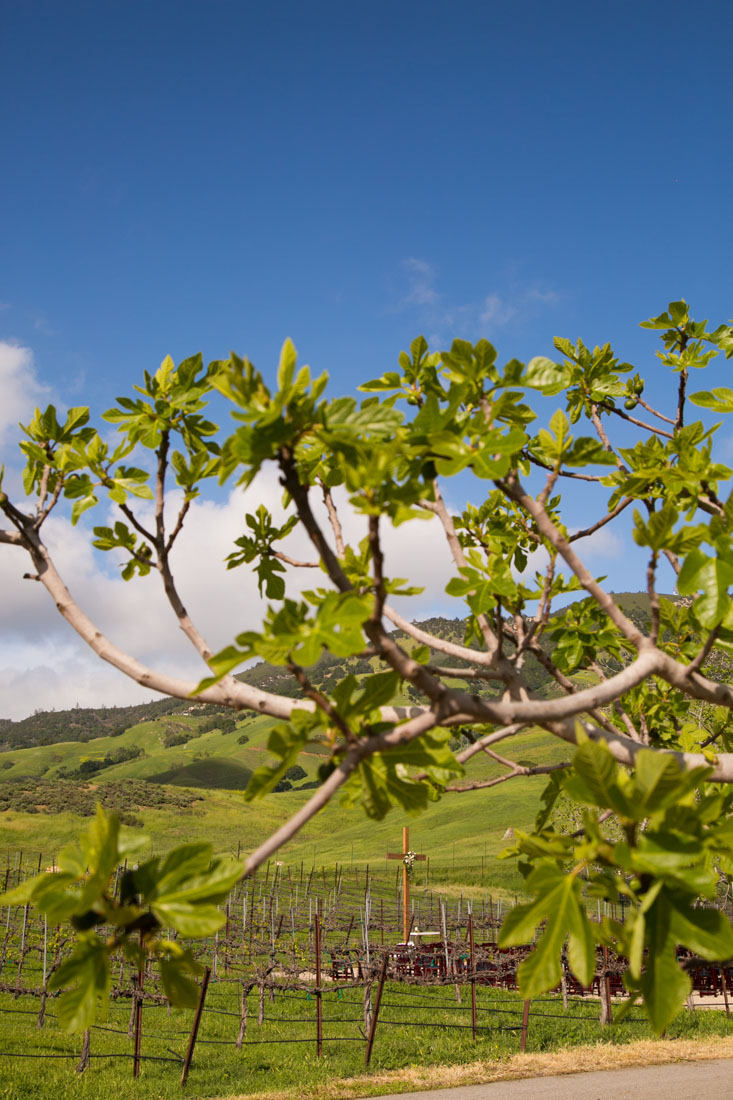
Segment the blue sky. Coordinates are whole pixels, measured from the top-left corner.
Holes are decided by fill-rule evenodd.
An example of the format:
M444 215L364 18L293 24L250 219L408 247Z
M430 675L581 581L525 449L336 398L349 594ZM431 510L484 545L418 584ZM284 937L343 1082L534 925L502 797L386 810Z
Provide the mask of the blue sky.
M81 3L5 5L0 51L2 249L0 342L28 350L18 377L28 384L5 403L34 402L43 385L57 401L103 409L168 352L178 359L200 349L208 360L235 349L268 370L285 336L291 335L304 359L331 373L333 390L345 392L393 365L398 352L420 331L443 347L455 336L492 339L503 358L551 354L553 335L606 341L657 379L651 390L663 395L668 382L653 361L654 339L636 325L681 295L716 322L731 317L732 159L730 125L733 109L729 54L733 15L729 2L705 0L695 9L677 2L553 3L281 3L211 2ZM638 587L625 573L626 556L617 554L603 566L616 587ZM18 621L5 619L5 639L18 650Z

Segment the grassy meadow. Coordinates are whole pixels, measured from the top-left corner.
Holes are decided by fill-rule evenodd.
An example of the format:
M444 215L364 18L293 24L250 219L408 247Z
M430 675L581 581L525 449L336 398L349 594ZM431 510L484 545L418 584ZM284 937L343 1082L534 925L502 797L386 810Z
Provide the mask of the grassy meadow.
M56 1057L28 1059L1 1058L0 1100L30 1100L62 1094L70 1100L92 1100L109 1095L135 1096L135 1100L157 1100L182 1096L202 1098L243 1095L317 1096L344 1078L356 1079L356 1088L348 1094L366 1096L386 1091L384 1073L418 1067L461 1065L477 1059L500 1063L518 1052L522 1002L518 994L481 987L477 990L479 1036L474 1044L470 1026L470 998L465 988L459 1005L452 987L416 990L390 982L385 988L370 1068L364 1069L362 990L323 993L323 1057L316 1057L314 1000L302 992L283 993L266 1002L264 1023L258 1024L257 993L249 995L247 1028L241 1051L236 1049L240 1007L237 987L223 982L210 986L189 1079L183 1091L180 1085L181 1064L193 1013L167 1010L164 1006L146 1006L143 1013L142 1054L166 1060L143 1061L139 1079L132 1079L132 1040L128 1037L129 1003L113 1003L106 1021L90 1033L91 1063L84 1073L74 1072L81 1048L81 1035L70 1036L59 1029L51 1000L43 1029L36 1028L37 998L0 996L0 1054L32 1050ZM600 1028L597 1002L572 1001L566 1014L559 997L532 1002L526 1051L547 1052L601 1042L621 1045L652 1037L647 1024L638 1019ZM702 1039L733 1034L733 1024L719 1011L683 1011L670 1027L666 1039Z
M193 839L211 841L218 850L247 854L311 797L312 790L288 790L246 804L241 792L253 770L270 759L266 745L273 719L247 718L226 734L216 729L197 735L197 718L177 715L135 725L120 736L12 750L1 755L0 781L52 780L74 773L86 760L100 760L119 749L139 749L145 754L105 769L84 781L92 786L130 779L166 784L161 790L188 790L195 798L188 807L137 806L134 811L158 852ZM517 891L522 883L512 862L499 860L507 827L525 828L532 822L545 781L544 776L511 781L488 790L446 794L413 819L394 809L382 822L368 819L360 807L346 808L335 801L310 822L279 855L286 863L329 866L337 863L380 864L388 850L400 848L402 825L411 826L411 848L429 855L431 883L484 886L498 893ZM26 812L11 808L0 813L0 849L11 862L19 849L29 861L39 854L49 863L59 847L77 835L85 820L75 812ZM564 758L565 748L538 730L515 739L512 746L516 760L541 763ZM298 757L306 776L293 786L314 780L323 756L314 745ZM471 761L470 778L490 778L502 770L486 756ZM179 729L192 735L187 744L165 748L165 735ZM418 882L426 871L418 865Z
M249 994L247 1030L241 1051L235 1047L240 1018L241 983L221 975L210 986L191 1075L183 1092L178 1082L193 1014L146 1003L143 1014L142 1073L136 1081L132 1077L129 1000L112 1001L108 1017L91 1032L91 1065L82 1073L75 1072L82 1038L61 1031L50 998L44 1028L37 1027L39 997L0 991L0 1100L29 1100L61 1093L73 1100L92 1100L111 1093L152 1100L184 1095L201 1099L228 1096L334 1097L340 1081L349 1079L349 1096L366 1096L401 1089L384 1074L408 1074L419 1067L456 1067L473 1062L503 1064L518 1052L522 1001L517 993L478 986L478 1037L474 1044L470 1027L470 993L465 986L458 1000L453 986L413 988L389 982L386 990L370 1069L364 1070L363 989L327 990L323 995L324 1031L323 1058L316 1057L314 998L304 990L281 991L265 1002L264 1023L258 1024L258 991ZM247 855L313 795L296 787L314 781L324 753L312 745L298 759L305 772L292 788L246 804L242 791L253 771L269 759L267 742L273 719L246 716L232 730L206 729L200 715L177 713L139 722L120 735L15 749L0 754L0 798L4 782L24 792L23 809L13 805L0 812L0 859L9 866L51 862L57 850L85 827L88 820L72 809L44 804L44 789L75 782L93 792L113 783L153 793L132 808L157 853L191 840L209 840L217 850ZM511 780L487 790L449 793L413 819L394 809L383 821L371 821L361 810L331 803L277 854L296 879L300 866L333 869L337 864L371 869L393 884L401 866L385 861L386 852L400 850L403 825L409 825L411 848L430 857L415 866L414 894L428 884L444 896L511 898L523 887L514 862L500 859L507 829L531 826L546 777ZM596 1001L573 1001L564 1013L561 998L549 997L532 1003L527 1052L558 1051L604 1042L621 1046L652 1037L647 1024L638 1018L601 1029ZM682 1012L667 1032L668 1040L733 1036L733 1023L721 1012ZM511 757L529 765L567 759L567 748L541 731L529 731L511 742ZM470 779L490 779L503 770L484 754L471 762ZM140 754L86 776L84 762L102 762L120 750ZM354 872L355 890L363 890L363 876ZM164 803L165 792L181 801Z

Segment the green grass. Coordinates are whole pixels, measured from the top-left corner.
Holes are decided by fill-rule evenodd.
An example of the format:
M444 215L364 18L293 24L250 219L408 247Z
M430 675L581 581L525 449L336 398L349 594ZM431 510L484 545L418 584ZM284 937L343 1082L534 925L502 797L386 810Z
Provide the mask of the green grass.
M247 718L233 732L222 735L217 729L196 737L197 718L177 715L135 725L119 737L34 747L1 755L13 765L0 773L2 780L27 775L52 780L62 766L70 772L86 759L100 759L116 748L138 746L147 754L96 773L91 783L104 783L130 778L162 781L195 789L201 800L185 811L143 807L135 811L158 852L190 840L209 840L221 851L250 853L313 794L296 790L267 796L253 803L245 803L241 793L252 771L270 759L266 746L273 719ZM290 863L321 866L353 861L359 865L381 865L387 851L400 849L402 825L411 825L411 847L430 856L430 883L457 888L482 885L498 894L520 892L522 883L514 862L499 860L507 827L526 829L533 821L545 778L539 777L512 781L487 790L448 794L412 820L395 809L381 822L370 821L359 808L346 808L336 802L328 806L282 850L281 857ZM0 812L0 847L13 855L21 848L30 861L42 852L45 863L84 827L84 820L72 813L51 814L10 811ZM522 762L547 763L567 757L567 747L537 730L512 739L512 756ZM486 779L500 775L502 768L482 753L471 762L470 779ZM192 738L186 745L164 748L163 735L171 726L191 730ZM310 780L315 778L322 755L311 745L298 757ZM422 881L426 867L418 865L417 882ZM243 732L250 738L243 746L237 742Z
M470 993L464 986L460 1006L451 987L425 989L389 983L385 989L370 1070L364 1069L362 991L326 992L323 997L324 1033L323 1058L316 1058L315 999L304 992L279 993L273 1003L266 996L264 1024L257 1024L258 994L250 994L247 1031L241 1052L234 1046L239 1026L239 986L222 981L210 986L193 1064L184 1096L204 1098L278 1090L294 1095L333 1080L416 1065L425 1066L507 1058L519 1049L519 1031L484 1030L474 1045L470 1028ZM139 1100L180 1096L180 1065L173 1062L143 1062L140 1079L132 1081L132 1040L128 1038L129 1002L113 1002L104 1028L91 1031L91 1066L82 1074L74 1073L82 1038L62 1033L53 1017L55 1002L49 1001L46 1027L36 1028L37 998L0 996L0 1052L70 1054L69 1059L1 1059L0 1098L27 1100L62 1094L75 1100L127 1094ZM559 997L532 1002L527 1051L547 1051L603 1041L619 1044L652 1036L646 1023L623 1023L602 1029L598 1022L598 1002L572 1002L566 1015ZM183 1055L193 1013L144 1006L142 1053L170 1058ZM481 1028L519 1027L522 1002L517 994L477 987L478 1021ZM668 1038L691 1038L733 1034L733 1025L721 1011L683 1012L668 1029ZM94 1057L105 1053L126 1057ZM333 1042L330 1037L341 1037L349 1041Z
M361 866L384 867L385 854L401 848L403 824L410 825L412 849L429 855L431 884L480 885L483 858L484 886L498 894L520 891L522 883L514 862L497 859L508 842L503 838L508 827L529 828L545 781L540 777L512 782L493 789L444 796L439 803L430 804L424 813L410 820L395 810L380 822L368 820L360 808L346 809L334 801L312 820L278 855L288 863L320 866L354 862ZM155 851L163 851L187 841L208 840L220 851L250 853L307 800L311 792L286 791L246 804L239 792L213 789L196 792L204 797L189 809L172 811L143 807L136 813L144 822L144 831L154 839ZM63 844L75 838L85 826L85 820L70 813L50 815L6 811L0 815L0 849L10 853L11 864L20 848L31 861L40 852L47 863ZM427 870L423 864L416 867L416 883L422 883Z

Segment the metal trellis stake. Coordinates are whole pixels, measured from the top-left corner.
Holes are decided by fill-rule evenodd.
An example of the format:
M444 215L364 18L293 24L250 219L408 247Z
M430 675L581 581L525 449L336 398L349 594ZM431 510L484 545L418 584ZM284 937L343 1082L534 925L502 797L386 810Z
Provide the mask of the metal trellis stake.
M520 1053L524 1053L526 1049L527 1036L530 1010L530 1000L524 1000L520 1044Z
M376 997L373 1009L365 1054L365 1066L369 1065L371 1057L381 1003L382 993L386 977L389 958L388 951L383 957L380 973Z

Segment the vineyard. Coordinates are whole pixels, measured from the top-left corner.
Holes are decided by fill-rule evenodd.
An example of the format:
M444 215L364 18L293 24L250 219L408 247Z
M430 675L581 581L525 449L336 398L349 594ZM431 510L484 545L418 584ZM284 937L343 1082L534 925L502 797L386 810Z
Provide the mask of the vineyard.
M500 951L495 941L507 904L491 897L442 896L427 885L427 870L413 873L406 908L403 867L306 867L277 862L237 886L225 905L226 924L218 935L195 946L203 971L196 1011L171 1010L155 977L118 960L107 1017L82 1036L65 1034L58 1025L48 980L72 947L70 933L60 927L51 927L29 906L6 908L0 927L0 1053L9 1097L29 1097L60 1086L71 1096L95 1096L136 1076L136 1096L177 1095L183 1082L200 1097L310 1082L418 1063L428 1064L505 1057L521 1049L540 1050L607 1037L621 1043L650 1033L639 1009L614 1023L622 995L622 961L599 953L596 975L589 990L582 989L567 972L556 995L523 1002L516 985L517 966L530 947ZM686 1011L674 1023L678 1034L733 1031L727 1018L731 971L691 962L695 988L700 995L720 995L727 1014ZM4 868L7 887L38 869L17 857Z

